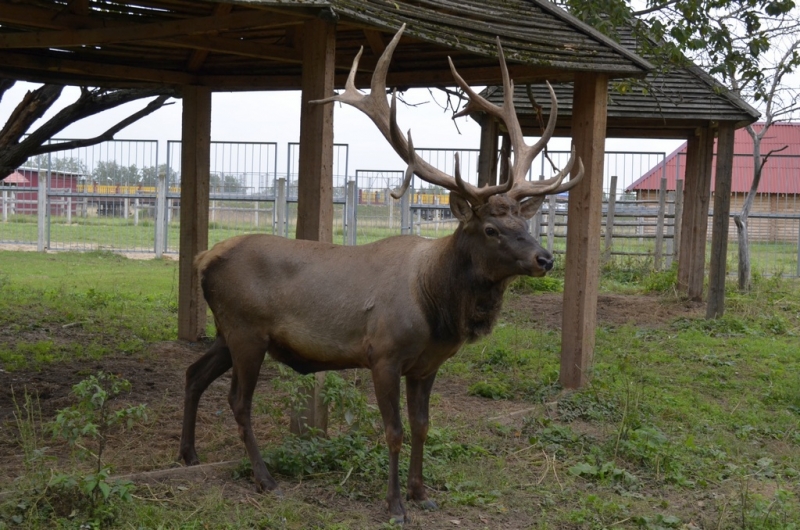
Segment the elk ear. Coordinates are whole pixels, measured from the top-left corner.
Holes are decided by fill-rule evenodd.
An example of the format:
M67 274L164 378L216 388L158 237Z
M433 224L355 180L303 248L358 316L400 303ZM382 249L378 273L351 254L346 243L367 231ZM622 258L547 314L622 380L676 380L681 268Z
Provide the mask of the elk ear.
M543 194L542 196L533 197L526 200L520 203L520 215L525 219L530 219L536 214L546 198Z
M466 199L465 199L460 195L451 191L449 198L450 209L454 216L462 222L466 223L473 215L473 211L471 206Z

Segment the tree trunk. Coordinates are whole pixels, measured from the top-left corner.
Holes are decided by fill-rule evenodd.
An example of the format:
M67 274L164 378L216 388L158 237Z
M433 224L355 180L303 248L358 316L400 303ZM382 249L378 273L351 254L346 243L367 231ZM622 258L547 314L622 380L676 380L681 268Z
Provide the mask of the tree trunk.
M738 252L738 287L741 292L748 292L751 286L750 283L751 270L748 235L747 228L747 217L739 214L734 216L734 221L737 228Z

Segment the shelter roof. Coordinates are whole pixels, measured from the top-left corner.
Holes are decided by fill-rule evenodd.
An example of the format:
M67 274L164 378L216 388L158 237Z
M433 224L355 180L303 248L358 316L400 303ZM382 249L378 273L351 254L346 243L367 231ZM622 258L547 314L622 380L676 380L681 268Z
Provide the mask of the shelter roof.
M27 185L31 182L23 175L17 171L15 171L2 180L2 184L7 185Z
M759 192L770 194L800 194L800 123L779 123L771 125L761 144L762 155L788 146L789 147L771 156L763 167L761 180L759 184ZM667 190L676 190L675 180L685 178L687 144L684 144L656 166L626 188L626 191L658 190L662 176L667 178ZM732 193L748 193L754 176L753 150L753 141L745 129L735 130L732 184ZM764 124L754 124L755 129L759 131ZM715 184L712 180L712 191ZM716 156L713 163L715 167Z
M607 137L639 138L688 138L697 127L706 126L713 122L732 122L736 128L757 121L760 113L698 66L687 60L684 65L673 65L649 72L643 81L638 83L626 83L618 87L610 86L607 113ZM542 130L524 84L516 83L514 101L525 134L538 135ZM553 83L558 100L559 116L557 135L570 136L573 90L573 83ZM530 84L532 95L546 116L550 110L550 97L545 84ZM486 89L483 93L492 103L501 104L503 99L503 87L493 86ZM632 50L638 50L637 40L631 32L621 32L621 44Z
M204 85L220 90L298 89L301 81L303 23L316 17L337 20L336 45L337 86L343 86L353 57L364 42L370 44L359 68L365 73L356 81L363 87L388 39L403 22L409 25L395 54L388 84L401 87L453 85L445 58L450 54L465 79L474 85L500 80L494 43L497 35L503 42L514 78L532 80L544 78L570 80L575 72L599 72L615 77L643 76L652 66L645 60L545 0L506 0L497 3L480 0L219 0L86 0L64 1L0 0L0 62L4 75L23 80L99 86L129 86Z

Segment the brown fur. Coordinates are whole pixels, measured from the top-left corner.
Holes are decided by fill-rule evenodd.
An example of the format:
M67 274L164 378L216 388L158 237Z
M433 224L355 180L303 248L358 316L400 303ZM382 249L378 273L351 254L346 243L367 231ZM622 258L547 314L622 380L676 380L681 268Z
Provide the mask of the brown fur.
M397 474L397 462L403 427L399 414L399 377L406 376L412 442L412 452L408 483L409 498L430 504L422 480L422 448L427 430L429 393L439 367L465 343L490 333L501 307L503 294L510 281L520 274L543 275L552 263L552 258L528 233L525 217L536 212L530 204L523 207L504 195L491 197L487 204L472 209L452 194L453 210L462 220L454 235L433 241L413 236L397 236L363 246L349 247L263 235L247 235L231 238L198 255L195 260L205 297L214 315L218 337L207 353L187 370L184 421L180 455L187 464L199 463L194 444L195 420L200 397L209 384L232 366L233 376L229 400L252 463L257 486L263 491L278 488L261 457L252 431L250 413L252 394L265 353L301 373L363 367L371 370L390 451L389 509L393 515L404 514Z

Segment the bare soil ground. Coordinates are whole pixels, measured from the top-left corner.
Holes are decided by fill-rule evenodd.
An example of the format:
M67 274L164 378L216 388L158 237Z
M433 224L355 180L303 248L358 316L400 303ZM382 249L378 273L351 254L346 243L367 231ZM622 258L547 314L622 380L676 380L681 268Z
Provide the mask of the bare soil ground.
M250 481L232 479L230 466L182 468L176 461L182 419L184 370L204 352L206 345L196 343L164 342L151 345L145 355L108 357L99 360L47 365L42 371L0 371L0 486L10 484L23 470L23 461L14 416L25 392L36 397L43 421L51 420L57 410L70 405L70 387L99 370L120 375L132 383L132 393L122 398L132 404L146 403L150 413L147 423L110 439L107 459L119 475L137 474L135 478L156 498L167 498L179 491L189 495L194 488L206 488L212 485L224 487L225 495L243 502L258 502ZM198 450L204 463L239 461L246 455L226 400L231 377L227 374L211 385L201 401L197 427ZM699 315L700 306L653 296L601 295L598 302L598 326L615 326L631 324L658 327L678 317ZM442 378L433 389L438 397L431 408L434 417L481 423L492 418L512 417L531 408L530 402L492 401L467 395L467 384L455 378ZM504 312L516 322L529 321L533 327L559 328L561 324L562 295L549 294L513 295L506 302ZM348 511L359 510L377 525L385 521L385 507L382 502L348 500L309 481L283 481L283 487L287 494L303 502L331 507L346 503ZM446 508L437 513L421 515L415 508L410 509L414 521L423 521L426 528L521 528L531 524L520 521L519 527L501 513L488 516L482 511L467 512L455 506L452 512ZM278 443L288 431L288 420L263 415L255 419L256 436L262 447ZM274 363L264 363L256 395L269 400L267 384L278 373ZM56 327L43 330L54 341L60 333L70 333L74 342L76 329ZM69 451L47 439L47 443L56 454L66 460ZM148 476L141 473L174 468L173 472Z

